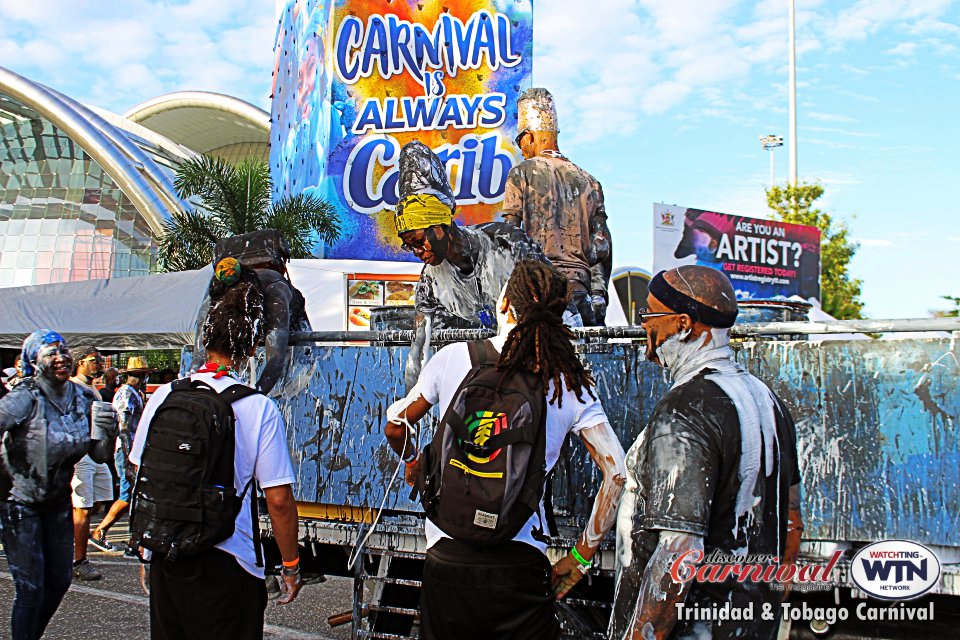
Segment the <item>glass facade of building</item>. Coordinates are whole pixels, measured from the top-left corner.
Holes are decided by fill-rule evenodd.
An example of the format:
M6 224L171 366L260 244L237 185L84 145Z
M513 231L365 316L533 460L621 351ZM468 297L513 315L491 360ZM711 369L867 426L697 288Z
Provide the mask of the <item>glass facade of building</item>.
M50 122L27 107L0 95L0 287L29 285L148 274L157 270L158 237L117 184L83 149Z

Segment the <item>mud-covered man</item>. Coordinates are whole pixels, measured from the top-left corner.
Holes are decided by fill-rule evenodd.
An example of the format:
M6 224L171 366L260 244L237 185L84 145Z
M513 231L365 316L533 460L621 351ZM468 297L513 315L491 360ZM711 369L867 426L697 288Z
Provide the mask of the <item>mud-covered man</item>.
M418 377L427 333L433 328L497 328L496 301L517 262L528 259L545 261L541 248L521 230L509 224L496 222L460 227L453 219L456 205L443 162L430 149L417 140L403 146L399 160L399 199L395 222L404 249L411 252L425 264L415 291L416 335L410 351L404 377L408 389L412 388Z
M264 342L266 362L256 382L256 389L267 394L284 375L290 332L311 331L311 326L305 310L305 298L289 279L286 266L290 258L290 248L285 238L276 230L266 229L219 240L214 251L214 273L197 319L193 371L197 371L206 361L201 339L201 328L211 306L232 287L242 281L251 282L264 295Z
M566 275L570 284L572 298L585 326L601 326L605 324L608 285L612 264L611 240L601 185L595 178L560 153L557 140L559 130L556 110L551 94L544 88L531 88L518 99L518 133L516 142L526 160L510 170L507 178L503 206L504 221L521 227L540 244L550 262Z
M615 606L610 625L610 639L725 638L775 639L780 616L765 621L761 615L767 603L778 613L783 592L771 589L768 583L730 579L723 582L674 582L670 568L680 555L687 553L686 567L695 567L697 559L715 552L752 562L751 557L776 557L783 564L795 561L802 527L799 506L800 493L794 424L786 406L760 381L735 363L727 334L739 313L732 285L722 272L702 266L686 266L657 274L649 285L648 308L640 314L647 334L647 358L665 368L674 382L668 394L656 404L648 425L627 454L627 484L618 515L617 535L618 569ZM752 607L754 619L713 621L678 615L681 610L708 611L725 606L745 611Z

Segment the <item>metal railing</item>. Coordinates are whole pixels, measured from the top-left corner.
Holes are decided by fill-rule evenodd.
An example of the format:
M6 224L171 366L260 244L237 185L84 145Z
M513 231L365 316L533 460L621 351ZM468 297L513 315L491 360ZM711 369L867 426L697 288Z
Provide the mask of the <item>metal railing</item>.
M799 321L741 324L733 326L730 335L737 337L790 335L870 334L904 332L951 332L960 331L960 318L922 318L917 319L869 320L840 320L824 322ZM372 342L386 344L408 344L413 340L414 332L410 330L390 330L386 331L328 331L298 332L291 334L290 344L302 344L336 342ZM621 326L617 327L587 327L572 329L578 338L640 339L647 337L645 331L639 326ZM432 342L455 342L488 338L494 335L493 331L481 329L439 329L432 332Z

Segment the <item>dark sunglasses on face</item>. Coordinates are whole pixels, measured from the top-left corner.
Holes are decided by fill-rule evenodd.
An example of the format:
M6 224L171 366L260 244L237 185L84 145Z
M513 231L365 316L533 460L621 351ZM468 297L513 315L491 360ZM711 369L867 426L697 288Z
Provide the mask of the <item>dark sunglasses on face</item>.
M427 234L424 230L419 236L411 238L408 240L403 242L400 249L410 252L416 253L424 250L426 241L428 240Z

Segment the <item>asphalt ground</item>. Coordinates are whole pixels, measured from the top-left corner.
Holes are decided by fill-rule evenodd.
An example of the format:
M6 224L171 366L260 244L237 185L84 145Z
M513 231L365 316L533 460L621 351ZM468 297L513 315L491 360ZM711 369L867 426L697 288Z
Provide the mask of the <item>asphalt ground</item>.
M98 581L74 581L44 635L45 640L118 640L149 639L148 599L140 584L141 563L118 552L106 553L88 545L88 559L104 576ZM332 576L325 583L305 585L294 603L280 607L270 600L265 615L265 637L312 640L346 640L350 638L350 624L331 629L327 623L328 616L350 610L352 601L352 580ZM14 593L14 586L4 554L0 559L0 638L10 638L9 624ZM121 520L108 535L109 541L119 545L123 540L127 522ZM92 527L100 519L95 517Z

